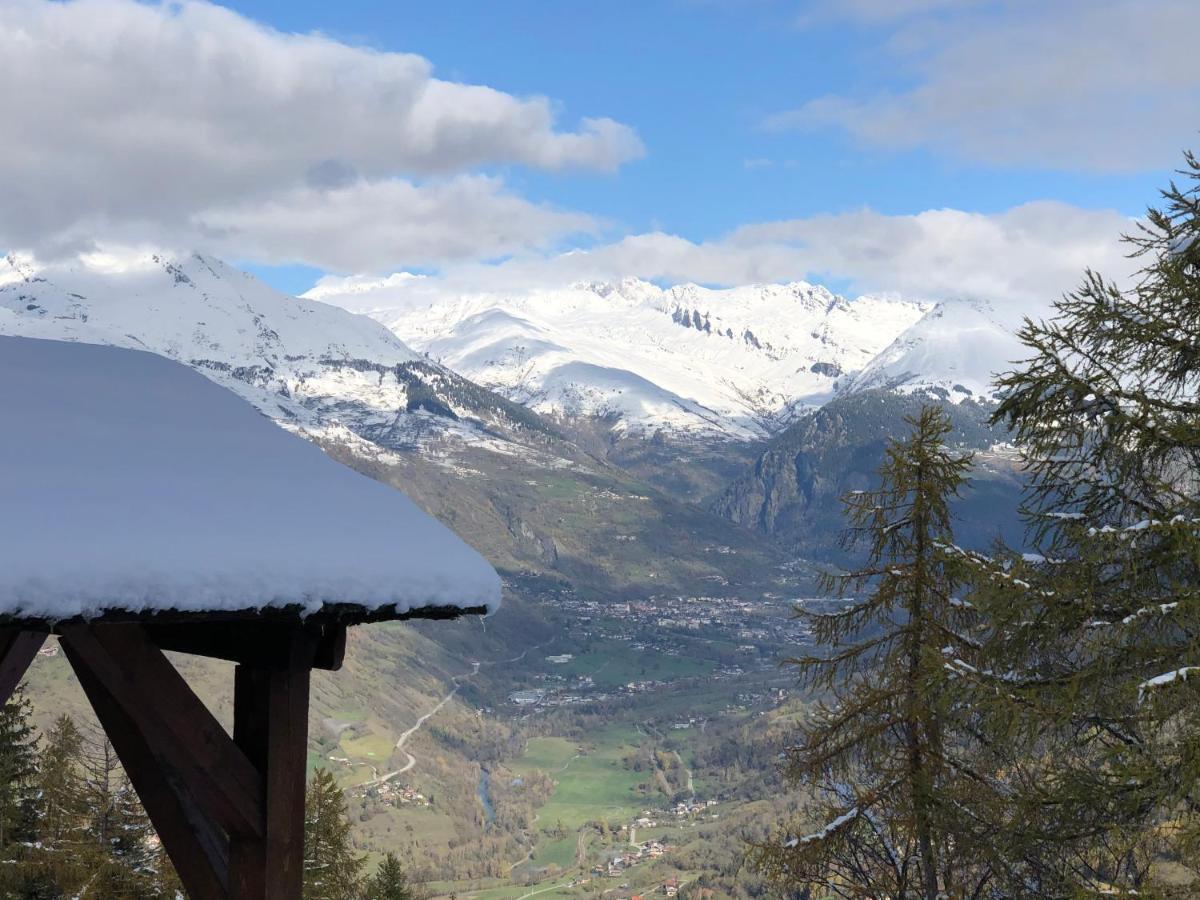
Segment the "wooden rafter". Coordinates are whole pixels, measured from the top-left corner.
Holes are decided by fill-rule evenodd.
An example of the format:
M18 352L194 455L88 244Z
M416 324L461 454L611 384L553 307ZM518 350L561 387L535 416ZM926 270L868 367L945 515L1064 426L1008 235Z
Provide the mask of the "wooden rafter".
M223 622L155 623L145 625L146 632L155 645L162 649L222 659L258 667L288 668L296 658L298 641L312 668L335 670L340 668L344 659L346 640L346 625L334 623L308 623L297 628L280 627L280 623L267 620L252 620L238 623Z

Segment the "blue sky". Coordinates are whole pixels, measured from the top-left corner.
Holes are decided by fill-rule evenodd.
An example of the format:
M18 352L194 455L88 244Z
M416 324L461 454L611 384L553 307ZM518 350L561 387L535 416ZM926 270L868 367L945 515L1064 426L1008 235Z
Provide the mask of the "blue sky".
M527 194L549 201L588 209L632 229L664 228L700 240L744 223L870 206L884 213L908 213L941 206L993 212L1033 199L1058 199L1079 205L1140 213L1164 178L1168 167L1151 165L1143 171L1094 173L1063 168L982 165L929 152L868 147L839 132L776 131L763 126L771 115L814 97L862 89L894 89L907 81L881 49L890 29L867 23L838 20L802 26L799 4L671 0L617 3L567 3L544 0L389 5L359 0L334 4L309 2L235 2L231 7L287 31L318 31L381 49L418 53L432 62L439 77L488 85L520 95L543 94L559 103L566 123L580 116L610 116L634 127L646 145L647 155L611 176L565 177L528 172L514 176Z
M292 293L321 277L409 270L478 280L502 265L509 280L587 274L576 260L564 268L561 253L582 247L598 273L714 283L819 276L837 285L929 293L946 288L900 260L894 278L877 260L893 240L937 245L967 266L996 258L997 248L1062 235L1064 258L1112 259L1101 238L1151 203L1200 123L1200 78L1188 62L1192 4L1177 0L652 0L641 2L443 2L438 4L256 0L165 7L126 0L14 0L9 20L54 44L66 32L92 45L97 71L115 71L111 112L96 111L97 80L58 83L54 104L104 121L71 139L87 140L123 118L164 118L163 135L192 128L211 145L174 152L171 137L157 149L115 132L86 165L115 154L110 179L152 177L164 194L141 205L93 188L92 207L70 206L33 231L0 221L0 246L123 248L158 242L219 252ZM396 93L432 84L447 85L441 107L388 124ZM199 99L176 115L165 108L169 98L140 85L170 68L168 82ZM464 125L454 110L478 102L488 108ZM947 249L966 230L990 235ZM426 61L424 74L407 72L412 53ZM254 59L219 60L213 46ZM492 88L485 105L466 86ZM312 173L335 172L336 183L314 182ZM1055 201L1031 214L1019 212L1035 201ZM194 196L179 186L181 177L196 180ZM1026 263L1016 256L998 261L1009 268ZM586 120L612 120L595 133ZM967 218L929 215L947 209Z

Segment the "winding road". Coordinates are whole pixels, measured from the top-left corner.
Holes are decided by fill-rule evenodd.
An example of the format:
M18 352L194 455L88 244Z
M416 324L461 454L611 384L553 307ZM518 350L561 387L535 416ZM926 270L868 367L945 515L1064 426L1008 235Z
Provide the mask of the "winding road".
M404 753L407 758L405 764L398 769L363 783L360 787L370 787L387 782L411 770L417 764L417 758L405 749L405 744L426 722L448 704L461 688L463 683L478 674L480 667L521 661L530 652L544 645L540 644L528 648L517 656L509 659L482 662L474 661L470 663L472 667L471 671L452 677L453 688L431 709L419 717L414 725L400 735L395 745L395 750Z

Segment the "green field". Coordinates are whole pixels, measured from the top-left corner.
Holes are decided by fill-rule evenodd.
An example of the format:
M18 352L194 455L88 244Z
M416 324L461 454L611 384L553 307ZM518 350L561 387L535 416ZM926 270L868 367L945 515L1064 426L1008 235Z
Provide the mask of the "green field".
M625 768L623 757L637 746L637 733L631 728L610 728L600 732L589 742L590 752L574 759L575 751L571 743L560 738L543 738L530 741L535 758L543 764L536 767L551 774L557 783L548 803L539 810L539 822L545 827L552 827L560 821L569 831L575 831L588 821L603 819L616 823L624 822L644 806L645 801L635 790L644 777ZM528 749L517 765L530 760ZM572 753L564 759L567 749Z
M395 739L390 733L382 734L375 732L371 732L358 737L344 736L340 742L340 746L347 757L365 759L381 763L390 758L394 749Z
M518 886L510 886L488 889L477 892L467 893L459 893L458 896L475 900L518 900L522 898L535 896L541 900L555 900L555 898L576 898L580 895L576 890L565 888L558 890L554 889L554 885L566 883L562 880L548 882L545 886L537 885L532 887Z
M537 769L552 775L563 767L578 753L577 744L562 737L534 737L529 740L522 756L510 764L511 769L519 772Z
M534 862L541 868L552 864L564 869L572 867L575 862L578 843L578 835L570 834L562 839L539 844Z

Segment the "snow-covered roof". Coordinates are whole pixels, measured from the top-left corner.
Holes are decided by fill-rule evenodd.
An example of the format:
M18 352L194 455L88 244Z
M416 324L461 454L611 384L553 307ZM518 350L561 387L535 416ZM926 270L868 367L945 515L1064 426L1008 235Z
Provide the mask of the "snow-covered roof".
M399 492L331 460L314 445L277 427L237 396L182 365L144 351L0 335L0 615L54 620L117 611L218 612L299 605L311 613L333 604L350 604L368 611L402 614L424 607L494 608L499 604L500 578L483 558Z

